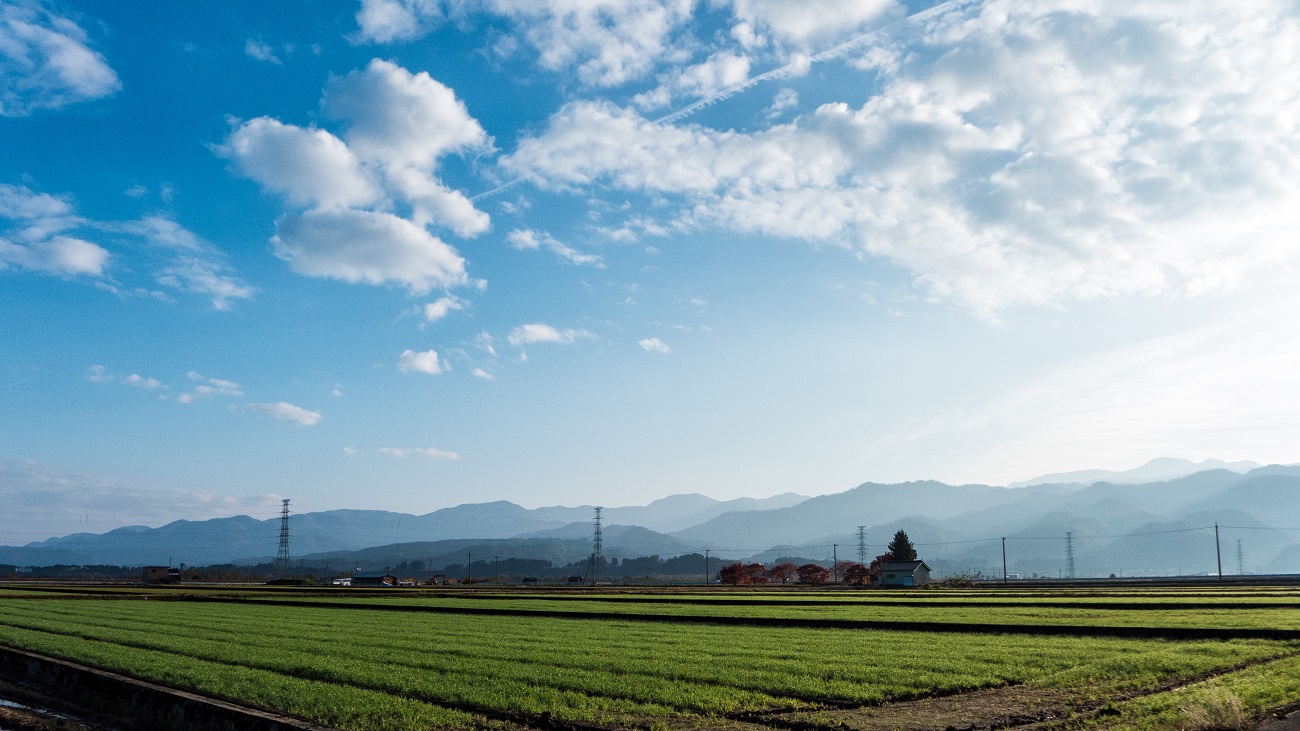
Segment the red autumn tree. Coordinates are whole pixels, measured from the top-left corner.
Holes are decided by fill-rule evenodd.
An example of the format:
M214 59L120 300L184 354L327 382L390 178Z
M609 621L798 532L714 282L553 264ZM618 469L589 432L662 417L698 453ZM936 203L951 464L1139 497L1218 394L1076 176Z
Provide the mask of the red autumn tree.
M792 577L796 575L797 569L795 565L791 562L783 562L774 565L770 571L771 578L780 581L783 585Z
M825 583L830 578L830 573L828 569L817 564L811 563L798 566L797 571L800 583L816 585Z
M749 584L749 575L744 564L740 562L737 562L726 566L719 570L719 579L725 584L736 585Z
M863 585L868 584L871 573L868 567L860 563L853 562L843 569L843 578L846 583L857 585Z

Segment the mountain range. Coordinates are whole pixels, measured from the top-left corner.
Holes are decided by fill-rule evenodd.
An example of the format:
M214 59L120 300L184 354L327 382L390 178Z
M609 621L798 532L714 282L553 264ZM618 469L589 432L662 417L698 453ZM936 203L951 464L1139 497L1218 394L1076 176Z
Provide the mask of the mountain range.
M844 492L808 498L791 492L766 499L715 500L701 495L674 495L643 506L607 508L603 511L604 556L616 563L643 556L667 557L705 552L727 560L857 559L860 525L867 560L879 553L896 530L905 530L937 573L1001 576L1004 542L1009 573L1054 577L1069 575L1072 555L1075 576L1164 575L1207 573L1300 573L1300 466L1251 467L1248 463L1194 463L1178 460L1155 460L1136 470L1087 483L1093 472L1049 475L1017 488L922 481L893 484L865 483ZM503 501L462 505L419 516L384 511L338 510L291 516L292 558L317 565L379 568L417 561L436 569L465 561L466 557L549 561L558 566L583 560L591 551L593 509L587 506L528 508ZM271 561L278 541L279 521L238 516L204 521L179 521L156 528L130 526L99 534L75 534L18 547L0 547L0 565L257 563ZM1136 482L1144 471L1173 477Z

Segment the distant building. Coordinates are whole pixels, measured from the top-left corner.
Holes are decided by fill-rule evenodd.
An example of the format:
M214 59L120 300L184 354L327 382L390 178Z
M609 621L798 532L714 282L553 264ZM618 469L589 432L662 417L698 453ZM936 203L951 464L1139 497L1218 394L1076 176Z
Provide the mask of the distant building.
M142 568L141 579L143 584L179 584L183 581L180 570L176 568L161 566L147 566Z
M351 578L351 587L392 587L397 586L398 580L396 576L383 572L362 572L353 574Z
M881 565L879 573L874 577L874 583L879 586L886 587L901 587L922 586L929 583L930 567L922 560L900 562L888 562Z

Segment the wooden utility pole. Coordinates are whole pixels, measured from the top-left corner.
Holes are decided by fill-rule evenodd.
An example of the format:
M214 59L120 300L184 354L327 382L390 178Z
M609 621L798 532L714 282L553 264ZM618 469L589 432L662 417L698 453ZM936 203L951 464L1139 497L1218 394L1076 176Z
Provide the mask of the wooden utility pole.
M1219 526L1216 521L1215 526L1216 556L1218 571L1218 577L1221 582L1223 578L1221 555L1220 547Z

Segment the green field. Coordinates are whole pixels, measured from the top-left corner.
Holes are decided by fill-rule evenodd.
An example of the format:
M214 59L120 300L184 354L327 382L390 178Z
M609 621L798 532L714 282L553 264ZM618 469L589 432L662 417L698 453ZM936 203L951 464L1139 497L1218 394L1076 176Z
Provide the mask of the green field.
M1105 627L1300 629L1299 594L1287 591L1006 592L816 593L795 591L544 594L339 593L285 590L61 589L16 588L0 590L0 644L40 652L346 729L412 729L514 726L685 728L878 728L887 710L896 719L993 718L1014 712L1032 720L1050 716L1080 727L1182 728L1193 708L1228 694L1255 716L1300 700L1300 639L1167 639L1106 636ZM991 631L905 631L799 626L820 619L985 625L1070 626L1072 635L1008 634ZM771 626L738 626L730 623L756 616ZM593 612L626 614L621 618L595 618Z

